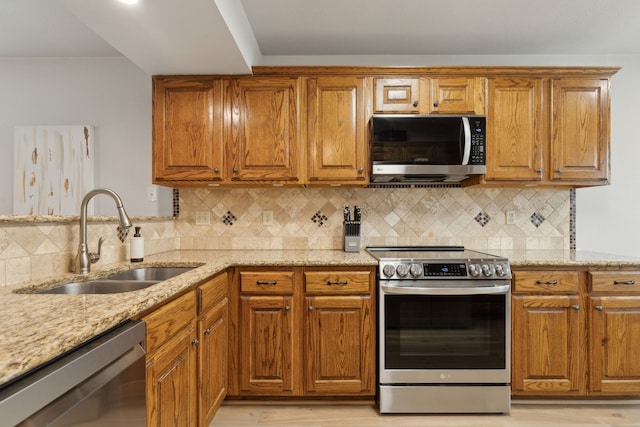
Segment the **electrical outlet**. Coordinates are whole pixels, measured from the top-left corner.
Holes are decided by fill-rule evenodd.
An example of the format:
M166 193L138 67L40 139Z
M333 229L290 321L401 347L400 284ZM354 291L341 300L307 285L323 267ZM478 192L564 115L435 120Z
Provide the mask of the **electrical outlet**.
M505 216L506 224L515 224L516 218L515 211L514 211L509 210L505 212Z
M265 226L269 226L273 225L273 211L263 211L262 220L263 225Z
M210 212L208 211L196 211L196 216L195 221L196 225L210 225Z
M150 186L148 187L147 188L147 201L156 202L157 200L157 188L154 186Z

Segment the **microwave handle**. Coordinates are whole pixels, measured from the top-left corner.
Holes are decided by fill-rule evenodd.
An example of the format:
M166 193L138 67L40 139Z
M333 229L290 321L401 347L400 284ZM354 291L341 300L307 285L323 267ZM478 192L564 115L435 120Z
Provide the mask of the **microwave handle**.
M468 165L469 163L471 148L471 131L468 117L462 117L462 120L464 132L464 141L463 154L462 165Z

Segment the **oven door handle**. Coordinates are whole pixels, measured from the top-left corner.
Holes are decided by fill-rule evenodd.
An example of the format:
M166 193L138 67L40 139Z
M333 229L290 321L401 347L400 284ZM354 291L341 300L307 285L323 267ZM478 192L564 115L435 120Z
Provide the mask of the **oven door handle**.
M423 295L468 295L491 294L507 294L510 289L510 284L503 285L480 287L409 287L389 286L381 285L381 289L387 294Z

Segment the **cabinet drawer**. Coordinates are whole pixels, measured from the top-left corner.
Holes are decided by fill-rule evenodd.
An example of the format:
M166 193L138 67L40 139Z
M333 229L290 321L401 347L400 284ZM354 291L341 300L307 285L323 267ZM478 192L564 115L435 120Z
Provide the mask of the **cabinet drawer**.
M513 271L514 283L514 292L551 293L577 293L579 289L579 274L575 271Z
M370 283L371 273L368 271L315 271L312 272L308 271L304 273L306 293L314 294L366 294L370 293Z
M619 293L626 294L640 294L640 271L611 271L609 272L588 272L589 292Z
M293 292L294 274L292 271L279 271L277 272L240 272L240 288L242 293L277 294L290 294Z
M177 299L166 304L143 318L146 323L146 338L147 352L151 352L156 349L196 318L196 304L195 291L191 291Z
M226 297L228 292L228 276L226 272L216 276L208 280L199 286L197 290L199 299L198 314L203 313L216 305Z

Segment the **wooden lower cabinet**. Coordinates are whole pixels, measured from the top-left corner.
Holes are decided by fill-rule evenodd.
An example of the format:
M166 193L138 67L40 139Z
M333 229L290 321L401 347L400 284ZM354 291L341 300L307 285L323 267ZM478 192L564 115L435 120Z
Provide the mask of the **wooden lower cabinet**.
M513 295L512 300L513 327L512 376L512 394L542 393L547 394L558 392L565 394L576 394L583 391L583 368L580 326L584 324L578 295Z
M237 364L230 369L230 396L308 397L319 396L375 396L375 323L373 286L375 279L374 268L361 270L326 268L315 271L300 267L268 270L237 269L230 292L231 310L232 334L229 349L238 356Z
M195 289L145 315L142 319L146 322L147 332L146 344L147 350L146 364L147 426L153 427L168 426L208 426L226 395L228 380L228 302L227 293L228 281L226 272L203 282Z
M637 349L640 338L640 271L624 270L613 270L591 271L587 265L572 270L562 269L514 270L512 304L512 395L517 396L549 397L553 396L628 397L638 398L640 394L640 354Z

